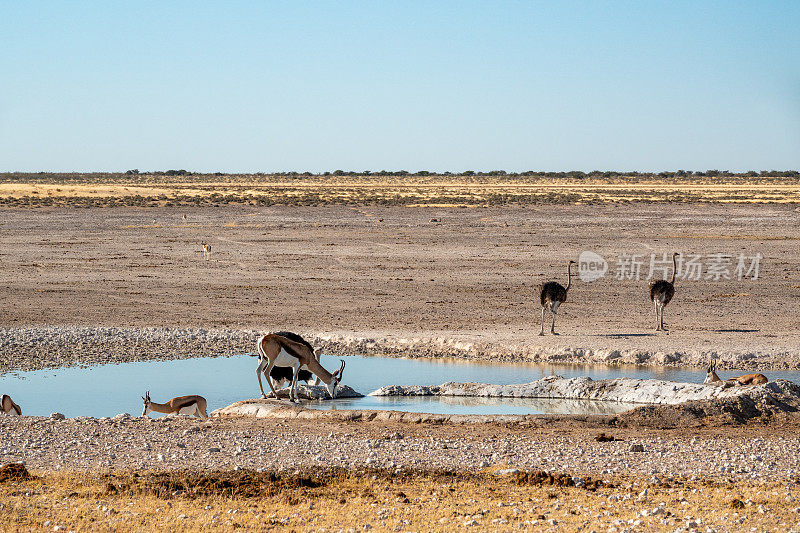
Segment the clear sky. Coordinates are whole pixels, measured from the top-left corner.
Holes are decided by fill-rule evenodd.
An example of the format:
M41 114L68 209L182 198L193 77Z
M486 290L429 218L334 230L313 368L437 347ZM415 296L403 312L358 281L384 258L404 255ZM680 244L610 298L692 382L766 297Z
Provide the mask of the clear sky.
M800 168L800 2L752 1L579 2L487 1L184 2L142 1L49 2L0 0L0 171L170 169L205 171L444 170L751 170Z

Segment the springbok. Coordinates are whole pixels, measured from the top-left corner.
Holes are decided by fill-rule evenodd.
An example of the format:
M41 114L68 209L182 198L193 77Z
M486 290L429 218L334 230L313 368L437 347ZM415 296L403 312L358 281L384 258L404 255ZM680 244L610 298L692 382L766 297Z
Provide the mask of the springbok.
M723 380L719 378L715 371L716 369L717 361L712 358L711 363L707 369L707 375L703 383L706 384L722 384L725 388L737 385L743 386L750 385L758 385L765 384L769 381L767 377L762 374L758 373L744 375Z
M331 398L335 398L345 365L343 360L339 370L332 374L325 369L319 362L311 345L298 335L288 332L280 332L261 336L257 342L257 348L259 363L256 372L263 399L267 397L263 388L261 377L262 371L269 375L274 366L294 368L289 400L296 403L296 386L300 370L307 369L319 378L325 384ZM268 384L277 399L277 393L270 378Z
M203 419L208 418L206 411L207 403L206 399L198 395L189 395L174 398L163 404L151 401L148 390L143 398L144 406L142 416L147 416L150 411L168 414L179 414L194 415Z
M206 260L210 259L211 251L211 245L208 243L203 242L202 244L201 242L203 253L204 259Z
M0 413L10 415L14 415L21 416L22 412L20 406L13 401L9 395L3 394L0 398Z
M273 384L278 389L282 389L288 382L290 385L294 376L294 371L293 367L288 367L274 366L268 374ZM320 362L320 354L316 352L311 344L299 335L292 332L284 331L280 331L275 333L288 339L305 345L314 352L315 358ZM315 378L314 385L319 385L321 379L307 370L300 370L298 374L298 381L303 381L308 384L313 376Z

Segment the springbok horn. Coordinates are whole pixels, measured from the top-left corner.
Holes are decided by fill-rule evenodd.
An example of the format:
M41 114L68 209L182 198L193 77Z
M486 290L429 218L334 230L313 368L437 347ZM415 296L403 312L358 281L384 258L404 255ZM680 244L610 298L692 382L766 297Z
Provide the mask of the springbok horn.
M345 361L343 360L341 360L341 366L338 372L337 373L340 379L342 376L342 374L345 367Z

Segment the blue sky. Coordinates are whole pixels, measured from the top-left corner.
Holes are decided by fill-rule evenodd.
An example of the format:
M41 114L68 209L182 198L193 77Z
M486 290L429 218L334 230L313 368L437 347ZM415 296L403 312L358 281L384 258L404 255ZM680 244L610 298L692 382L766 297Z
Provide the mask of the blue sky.
M559 2L447 1L299 2L0 2L0 171L168 169L181 168L201 171L448 170L712 170L800 169L800 2Z

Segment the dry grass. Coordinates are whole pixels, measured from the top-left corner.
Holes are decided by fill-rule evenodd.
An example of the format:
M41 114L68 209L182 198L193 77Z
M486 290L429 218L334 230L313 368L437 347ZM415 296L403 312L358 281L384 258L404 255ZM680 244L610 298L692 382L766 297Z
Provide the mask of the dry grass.
M376 531L452 531L457 529L504 530L523 524L537 530L555 529L549 521L554 520L560 530L573 531L585 527L606 530L618 521L641 521L638 530L671 531L693 519L702 518L701 528L775 530L786 531L798 522L796 484L705 483L674 480L663 482L617 478L608 483L588 483L584 489L571 486L571 477L554 478L543 475L497 476L489 471L466 474L430 473L395 475L385 472L332 471L279 475L244 471L230 472L167 472L98 474L94 476L81 473L35 473L42 477L24 481L5 481L2 486L5 497L0 508L0 519L5 531L50 530L59 525L66 530L162 531L231 530L363 531L368 524ZM653 517L641 515L662 505L664 510Z
M702 178L644 179L640 177L605 179L549 179L537 177L455 176L434 176L430 177L318 176L289 178L282 176L151 176L89 175L67 179L32 175L23 177L0 175L0 206L21 207L66 206L91 207L140 206L197 206L234 204L249 205L386 205L439 207L556 204L599 204L635 202L708 203L800 203L800 184L796 178Z

